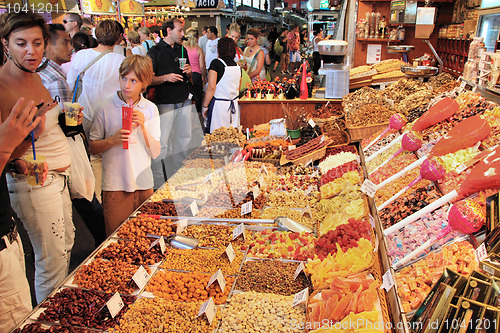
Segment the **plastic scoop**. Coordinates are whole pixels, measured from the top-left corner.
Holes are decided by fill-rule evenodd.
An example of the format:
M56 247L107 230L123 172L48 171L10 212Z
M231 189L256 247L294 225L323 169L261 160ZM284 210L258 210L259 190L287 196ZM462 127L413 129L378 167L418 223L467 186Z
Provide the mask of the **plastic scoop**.
M304 232L313 233L314 231L313 229L298 222L294 221L287 217L282 216L275 218L274 222L281 228L288 231L296 232L300 233Z
M435 243L453 231L458 231L464 234L470 234L478 231L483 225L485 221L484 211L478 203L470 200L465 200L458 202L452 206L448 214L448 225L435 236L430 239L393 265L394 270L405 265Z
M425 160L420 167L420 172L418 176L405 187L377 208L380 211L386 207L403 194L410 188L419 182L423 179L432 181L436 181L443 178L446 173L446 170L443 164L443 161L438 157L434 157Z
M390 158L386 160L378 166L372 171L371 170L370 175L385 165L404 151L408 151L412 152L418 150L422 145L422 139L420 135L416 132L410 131L403 135L401 144L401 148L393 154Z
M198 239L182 235L177 234L173 234L167 237L164 237L165 242L169 244L171 247L179 249L187 249L189 250L194 249L198 246L199 242L199 240ZM147 235L147 237L155 238L159 238L161 236L153 235Z
M391 235L393 233L409 224L417 220L426 214L433 211L458 197L464 197L467 195L484 190L491 189L495 189L500 187L500 148L498 147L486 154L483 152L479 153L480 159L475 166L473 166L470 173L465 179L460 188L449 193L395 224L383 231L385 236Z
M449 97L446 97L429 108L412 126L412 130L419 132L431 126L451 117L459 110L459 105L457 101Z
M480 116L476 115L462 121L455 126L443 137L438 141L429 154L429 156L441 156L472 146L476 143L486 138L491 132L491 128L487 121Z
M365 151L371 147L374 144L389 131L392 129L393 130L398 130L398 131L404 127L407 123L407 119L402 115L398 113L397 113L393 115L392 115L389 120L389 126L379 135L365 147L364 146L363 151Z

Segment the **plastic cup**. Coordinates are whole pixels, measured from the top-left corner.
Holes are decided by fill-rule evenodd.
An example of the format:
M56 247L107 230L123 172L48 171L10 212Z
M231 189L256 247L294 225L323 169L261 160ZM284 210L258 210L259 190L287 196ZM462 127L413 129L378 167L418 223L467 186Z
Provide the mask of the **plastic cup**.
M38 155L36 160L34 160L33 156L26 156L25 160L27 164L28 174L28 184L33 186L37 186L42 185L42 175L44 168L44 164L46 160L45 156L41 155Z
M179 64L181 71L184 67L184 66L187 62L187 58L179 58Z
M77 126L78 124L78 116L80 107L80 103L75 103L65 102L64 105L65 118L65 122L66 126Z
M122 129L130 130L131 132L132 128L133 108L129 106L122 106ZM124 141L123 144L123 149L128 149L129 145L129 141Z

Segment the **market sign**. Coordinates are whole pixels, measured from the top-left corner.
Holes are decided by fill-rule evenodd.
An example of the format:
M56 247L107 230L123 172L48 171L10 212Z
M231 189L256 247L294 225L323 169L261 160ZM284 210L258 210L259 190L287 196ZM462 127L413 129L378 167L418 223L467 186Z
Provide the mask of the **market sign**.
M144 15L144 12L142 4L132 0L125 0L120 2L120 13L123 15L140 15L140 16Z
M197 0L196 3L196 8L216 8L218 4L218 0Z
M116 10L111 0L82 0L81 5L82 3L82 11L86 14L113 14L117 11Z

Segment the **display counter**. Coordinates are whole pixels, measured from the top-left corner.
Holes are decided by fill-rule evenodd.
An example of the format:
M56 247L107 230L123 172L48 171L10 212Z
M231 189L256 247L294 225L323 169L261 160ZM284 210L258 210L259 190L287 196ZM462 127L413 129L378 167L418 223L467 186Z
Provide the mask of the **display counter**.
M340 105L342 101L341 99L326 99L310 98L303 100L298 98L294 99L269 99L241 98L239 101L241 115L240 120L241 125L245 128L252 128L256 125L266 123L273 119L283 118L284 114L281 103L282 104L292 108L304 108L307 114L311 112L316 108L323 106L327 103Z

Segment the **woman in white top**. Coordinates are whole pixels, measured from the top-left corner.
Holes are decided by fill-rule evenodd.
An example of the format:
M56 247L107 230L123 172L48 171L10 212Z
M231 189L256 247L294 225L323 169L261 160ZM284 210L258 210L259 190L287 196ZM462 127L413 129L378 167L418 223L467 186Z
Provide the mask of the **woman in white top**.
M74 239L74 227L72 219L72 208L66 179L71 162L71 156L67 140L58 122L58 117L62 110L58 104L46 103L53 100L48 90L44 87L40 78L36 71L42 61L45 45L51 41L47 25L42 17L31 12L3 13L0 29L0 37L10 58L0 70L0 100L1 118L6 119L19 98L23 97L26 101L44 102L48 110L40 127L34 131L36 154L38 159L43 155L46 161L44 171L39 174L42 184L35 186L29 185L27 181L27 166L25 159L34 157L31 145L31 134L14 150L10 167L13 173L8 175L8 185L10 193L11 204L27 231L35 254L35 289L37 301L41 302L56 287L62 282L67 275L71 251Z
M314 36L313 41L313 61L314 59L313 71L314 75L318 75L318 71L321 65L321 57L319 53L318 43L323 40L330 38L330 35L325 38L323 38L323 31L321 30L315 30L313 33Z
M259 79L265 79L266 75L264 66L265 56L263 52L258 44L258 39L260 35L259 31L256 29L249 29L247 32L247 46L244 51L245 60L248 65L247 71L250 78L253 82Z
M145 56L147 55L147 51L145 47L141 43L140 37L138 33L138 32L132 30L127 34L127 38L130 43L130 46L131 47L127 47L127 51L129 48L131 49L131 53L134 54L138 55Z
M228 33L228 37L234 40L234 41L236 45L236 54L234 60L241 67L245 70L247 70L247 64L244 57L243 52L239 46L238 47L238 42L241 37L241 31L239 25L235 23L231 23Z

